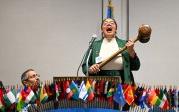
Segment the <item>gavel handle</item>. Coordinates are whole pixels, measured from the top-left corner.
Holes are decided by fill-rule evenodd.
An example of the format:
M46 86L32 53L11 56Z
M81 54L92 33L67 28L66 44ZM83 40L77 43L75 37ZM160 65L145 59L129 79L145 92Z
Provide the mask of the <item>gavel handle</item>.
M128 48L125 46L124 47L120 49L116 52L113 54L108 58L100 63L99 64L99 68L101 68L109 62L118 55L120 54ZM138 39L138 37L134 39L133 42L135 43Z

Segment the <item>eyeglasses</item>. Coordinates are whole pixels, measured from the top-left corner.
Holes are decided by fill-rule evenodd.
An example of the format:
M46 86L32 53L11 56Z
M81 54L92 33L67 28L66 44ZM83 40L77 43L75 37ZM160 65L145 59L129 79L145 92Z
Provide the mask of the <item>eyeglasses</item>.
M38 74L34 74L30 76L27 78L29 79L37 77L40 77L40 75Z

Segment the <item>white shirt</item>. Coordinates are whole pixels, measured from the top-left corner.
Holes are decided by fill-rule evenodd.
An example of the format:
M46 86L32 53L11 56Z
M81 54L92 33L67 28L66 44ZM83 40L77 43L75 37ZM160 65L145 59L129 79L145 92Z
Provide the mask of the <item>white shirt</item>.
M116 39L117 38L113 38L109 40L105 38L104 38L102 43L100 51L99 56L100 57L102 61L106 59L119 50L119 49ZM122 70L123 68L123 64L122 55L120 54L117 56L108 63L101 68L103 70Z

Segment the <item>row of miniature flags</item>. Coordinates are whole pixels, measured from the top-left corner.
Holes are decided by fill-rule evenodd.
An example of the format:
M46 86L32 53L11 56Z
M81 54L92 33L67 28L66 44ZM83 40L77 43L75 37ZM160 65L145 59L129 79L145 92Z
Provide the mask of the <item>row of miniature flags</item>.
M0 111L4 112L9 111L22 111L24 107L25 108L29 104L35 104L37 105L41 103L45 103L47 101L48 97L48 96L45 89L42 84L38 92L36 93L33 92L35 91L32 91L30 87L26 87L22 88L21 86L16 86L18 87L13 86L5 88L3 86L1 81L0 84Z
M59 99L64 98L71 99L71 98L75 100L81 99L85 101L86 100L90 101L93 100L94 96L94 92L92 87L89 81L86 81L86 84L83 80L79 86L77 86L79 85L74 82L76 81L70 81L66 80L68 81L64 81L61 83L55 83L56 99L57 100L61 100Z
M112 82L100 80L100 81L93 80L81 81L82 82L76 81L71 81L68 80L64 81L56 82L55 86L56 96L56 100L59 100L64 98L77 100L81 99L85 101L91 101L96 97L100 97L109 101L109 102L113 102L114 101L123 106L127 103L129 105L136 105L141 107L142 108L152 108L155 106L159 107L162 109L167 110L173 108L178 108L179 97L178 99L179 92L177 87L171 87L169 88L161 86L162 87L149 87L142 85L138 85L134 86L125 84L123 85Z
M49 81L45 82L45 84L41 86L39 91L34 93L30 88L24 88L21 86L15 86L3 88L2 82L1 84L0 82L0 111L7 110L16 110L20 111L21 110L29 104L33 104L37 105L41 103L45 103L48 101L53 100L60 101L60 100L65 98L69 100L80 100L80 99L86 102L89 101L93 101L94 98L97 97L101 98L102 100L106 99L110 103L114 102L114 101L118 103L119 105L124 106L126 103L131 106L136 105L142 107L140 108L150 109L157 106L158 107L165 110L173 109L177 109L178 107L179 97L179 91L177 87L171 87L167 89L167 87L159 86L161 87L150 87L142 85L143 86L139 85L134 86L125 84L121 85L120 83L115 83L110 81L98 80L74 81L72 80L64 80L66 81L61 81L53 83Z

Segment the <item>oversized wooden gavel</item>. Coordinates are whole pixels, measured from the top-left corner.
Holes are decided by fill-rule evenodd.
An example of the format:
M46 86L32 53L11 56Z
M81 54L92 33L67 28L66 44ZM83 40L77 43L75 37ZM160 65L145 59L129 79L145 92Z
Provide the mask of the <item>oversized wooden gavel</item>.
M141 43L147 43L150 39L150 37L152 30L150 26L145 24L143 24L139 27L138 31L138 35L137 36L133 41L134 43L139 40ZM120 49L115 53L113 54L108 58L100 63L99 64L99 68L101 68L106 64L109 62L119 54L126 50L127 48L125 45L124 47Z

